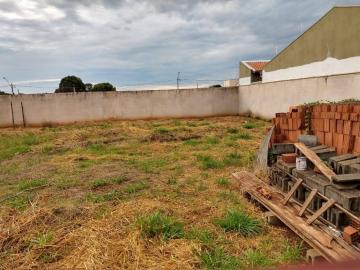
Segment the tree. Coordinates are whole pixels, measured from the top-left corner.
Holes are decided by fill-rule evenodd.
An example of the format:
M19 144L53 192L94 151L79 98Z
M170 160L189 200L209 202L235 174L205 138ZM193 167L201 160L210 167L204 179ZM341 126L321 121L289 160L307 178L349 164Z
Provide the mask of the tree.
M3 91L0 91L0 95L9 95L9 94Z
M77 92L86 92L85 84L83 82L79 77L73 76L69 76L65 77L60 81L59 88L55 90L55 93Z
M93 86L91 83L85 83L85 87L86 91L91 91Z
M96 92L103 92L112 91L116 91L116 89L112 84L105 82L107 83L99 83L93 86L91 90L91 91Z

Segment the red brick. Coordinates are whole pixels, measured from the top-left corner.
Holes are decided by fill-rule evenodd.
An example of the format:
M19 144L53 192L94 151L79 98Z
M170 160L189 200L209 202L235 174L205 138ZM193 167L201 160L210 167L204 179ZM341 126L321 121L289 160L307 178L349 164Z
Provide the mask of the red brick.
M353 112L356 113L360 113L360 104L357 104L353 105Z
M323 132L324 130L324 119L317 119L318 123L317 126L318 124L318 131L319 131Z
M330 127L329 131L333 133L337 132L336 131L336 121L338 120L332 119L330 121Z
M352 122L350 121L344 121L343 130L343 134L347 135L351 135L352 129Z
M354 147L353 152L357 154L360 154L360 137L358 136L356 137L355 138Z
M343 111L343 107L340 103L339 105L336 105L336 112L342 113Z
M342 134L343 132L343 125L344 121L342 120L336 120L336 131L338 134Z
M352 122L352 128L351 135L357 136L359 134L360 128L360 122Z
M320 144L324 144L325 142L325 133L320 131L316 131L315 134L316 138L317 136L318 141Z
M336 145L337 153L341 154L343 153L342 148L343 150L344 136L343 134L338 134L337 137L337 143Z
M329 146L330 147L334 146L333 145L333 133L326 132L325 135L325 145Z
M331 104L330 107L330 111L332 112L336 112L336 105L335 104Z
M315 119L321 118L321 112L313 112L312 114L312 118Z
M342 115L341 119L344 120L349 120L350 118L350 113L342 113Z
M328 104L322 104L321 108L322 112L328 112L330 109L330 105Z
M286 163L295 163L296 161L296 157L297 157L296 153L290 153L286 154L282 154L281 156L281 159Z
M342 107L342 113L347 113L351 112L350 109L350 105L348 104L343 104Z
M329 132L330 130L330 119L324 119L324 132Z
M288 128L289 130L293 130L293 120L294 119L290 118L288 120Z
M335 119L335 113L337 112L329 112L328 114L328 118L331 119Z
M359 231L351 226L347 226L346 228L345 226L343 233L343 237L345 241L346 242L351 245L352 245L359 241L360 238Z
M343 154L350 153L352 152L354 147L355 137L351 135L344 135L343 140L342 152Z
M342 119L342 115L341 112L336 112L335 115L335 119Z
M334 146L337 150L338 144L338 140L339 134L335 133L333 133L333 148ZM339 153L338 150L337 153Z
M356 113L350 113L350 120L353 121L358 121L359 119L358 115L360 114Z

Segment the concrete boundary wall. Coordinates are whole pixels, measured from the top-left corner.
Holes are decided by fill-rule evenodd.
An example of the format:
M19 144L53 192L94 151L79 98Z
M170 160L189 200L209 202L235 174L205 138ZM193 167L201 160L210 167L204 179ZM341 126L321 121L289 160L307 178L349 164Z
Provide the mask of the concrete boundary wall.
M274 82L253 84L239 87L239 114L249 114L253 116L264 118L272 118L278 112L286 112L290 106L319 101L340 101L346 99L360 99L360 73L337 75L302 79Z
M33 94L29 95L0 96L0 127L11 127L13 123L17 126L37 126L66 124L80 122L94 121L114 119L142 119L165 118L204 117L212 116L238 115L238 87L230 87L228 88L209 88L169 90L127 91L90 93Z

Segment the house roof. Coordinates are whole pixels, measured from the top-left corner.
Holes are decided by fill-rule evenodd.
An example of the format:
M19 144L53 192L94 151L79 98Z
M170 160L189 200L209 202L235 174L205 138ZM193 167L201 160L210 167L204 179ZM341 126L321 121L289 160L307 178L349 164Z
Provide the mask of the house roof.
M253 71L262 71L267 63L270 61L268 60L249 60L247 61L242 61L242 62L245 66Z

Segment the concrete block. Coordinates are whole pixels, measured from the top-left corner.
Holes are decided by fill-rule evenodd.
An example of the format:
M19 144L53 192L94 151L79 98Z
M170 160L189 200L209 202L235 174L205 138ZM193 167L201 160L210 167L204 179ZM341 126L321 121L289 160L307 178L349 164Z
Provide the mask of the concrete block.
M350 173L352 174L356 173L360 173L360 164L353 164L351 165L350 166Z
M298 139L300 143L301 142L303 143L307 146L312 147L317 145L317 137L313 135L300 135Z
M345 213L336 208L329 208L330 212L328 220L330 222L338 229L343 226L347 224L348 223L348 219Z
M334 148L324 148L326 149L321 149L313 151L323 160L328 160L332 157L336 156L336 149Z
M293 144L281 143L276 143L274 144L273 144L271 149L271 153L277 155L287 153L294 153L295 151L295 146Z
M282 226L284 225L282 221L275 215L270 211L266 212L265 211L265 215L267 223L274 226Z
M337 171L337 164L342 161L353 159L357 158L359 156L352 154L345 154L343 155L331 157L329 160L330 161L330 165L333 169Z
M315 264L313 263L320 261L325 261L325 259L323 257L317 250L313 249L310 249L306 251L306 259L307 263Z
M337 167L337 173L340 174L346 174L350 172L350 165L357 164L359 164L360 162L360 158L355 158L357 159L354 159L338 162Z
M333 182L342 184L351 183L356 183L360 182L360 174L342 174L340 175L336 175L331 178Z
M305 184L309 186L309 187L313 189L317 189L319 193L324 194L327 187L331 185L331 184L328 179L324 176L319 174L314 174L316 175L312 175L305 178Z
M326 189L325 194L326 197L331 198L335 200L341 205L345 208L351 211L359 211L360 209L360 190L339 190L332 186L328 186Z

